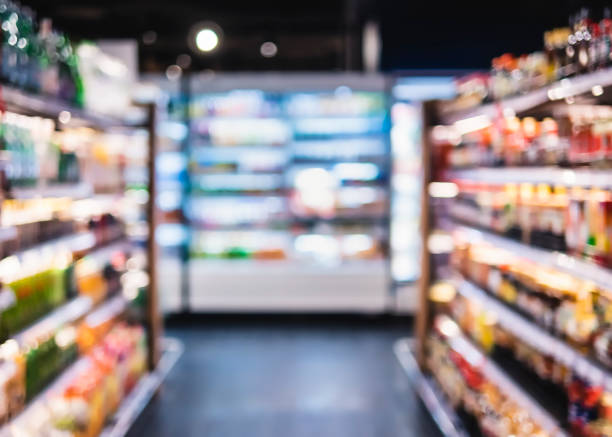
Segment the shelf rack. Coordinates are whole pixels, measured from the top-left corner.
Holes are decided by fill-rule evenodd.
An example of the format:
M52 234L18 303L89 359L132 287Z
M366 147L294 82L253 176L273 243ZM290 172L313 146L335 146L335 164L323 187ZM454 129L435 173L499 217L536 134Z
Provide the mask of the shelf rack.
M498 185L513 183L547 184L557 186L612 189L612 170L599 166L563 167L545 166L442 169L438 160L444 159L438 153L431 134L434 127L441 123L448 125L474 118L495 118L504 115L536 116L556 114L575 101L590 104L609 103L609 92L612 87L612 67L598 71L565 79L525 94L463 110L456 110L452 103L436 101L426 102L423 107L426 130L424 134L425 153L423 157L424 177L422 234L423 238L421 281L419 300L420 309L417 313L415 330L416 338L414 349L419 367L425 369L425 342L429 333L433 311L429 295L429 289L438 273L443 276L454 272L447 267L448 253L430 253L426 243L436 228L458 233L467 241L488 243L532 262L570 274L575 277L593 282L606 290L612 285L612 270L580 256L535 247L480 228L455 221L440 219L447 211L446 203L453 200L430 197L426 190L430 183L438 181L465 182ZM602 385L606 390L612 390L612 371L593 357L585 355L508 305L461 276L450 279L458 294L479 302L497 315L497 323L530 346L564 363L578 375L591 382ZM483 356L485 364L484 370L490 378L504 379L496 371L493 360ZM520 381L507 377L503 389L521 398L514 390L520 389ZM467 353L480 352L469 341L465 341ZM539 406L535 400L534 406L525 405L529 411L536 411Z
M409 379L414 389L421 399L437 425L444 437L469 437L468 432L464 428L461 421L455 413L453 409L449 407L435 381L430 377L421 371L415 357L415 347L413 339L405 338L396 341L393 348L398 363L402 371Z
M507 396L526 410L535 421L553 437L567 437L567 434L563 431L560 423L543 408L527 393L512 380L494 361L490 359L463 333L459 332L458 334L449 338L448 342L450 347L459 353L478 368L486 378L494 384Z
M46 117L58 121L63 113L70 113L69 121L63 126L88 126L98 130L121 129L145 129L148 134L148 165L147 169L149 197L147 205L148 233L147 251L149 282L145 324L147 329L149 373L142 379L134 391L123 402L115 418L104 432L105 437L124 435L137 416L160 386L163 380L180 355L182 348L179 342L168 340L163 343L163 356L161 339L163 328L158 306L156 270L156 251L154 235L158 214L154 204L156 186L155 180L156 130L155 117L156 109L154 104L137 105L147 117L145 123L127 121L123 119L78 108L66 102L47 96L32 94L3 84L0 88L0 108L21 114ZM99 316L125 312L128 302L121 293L97 305L90 297L82 296L69 300L11 338L19 344L26 344L28 339L57 328L89 317L94 319ZM59 238L28 248L12 254L19 256L31 251L61 247L74 251L85 251L87 256L93 259L107 260L116 251L131 246L125 239L95 248L96 237L91 231ZM85 183L54 185L39 181L34 187L16 187L11 190L9 198L22 199L61 197L77 199L87 198L94 195L93 187ZM61 388L83 365L85 358L80 358L73 365L66 369L40 394L28 403L24 411L0 429L0 435L10 435L10 428L20 420L28 420L28 414L38 414L40 403L51 393ZM0 241L16 237L16 227L2 227L0 231Z
M136 386L132 391L124 400L107 427L103 430L99 437L123 437L125 436L140 414L155 395L170 372L181 356L184 350L184 346L179 340L172 338L162 338L161 355L159 362L155 370L142 377Z

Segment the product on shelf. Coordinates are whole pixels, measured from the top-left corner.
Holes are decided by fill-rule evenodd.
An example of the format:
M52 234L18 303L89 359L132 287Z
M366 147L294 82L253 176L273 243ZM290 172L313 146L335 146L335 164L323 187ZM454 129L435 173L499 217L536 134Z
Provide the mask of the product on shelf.
M529 183L500 185L481 182L457 181L459 188L459 194L452 202L449 208L450 215L455 219L493 231L538 247L565 252L604 265L610 265L612 253L612 235L610 231L612 196L610 191L597 188L588 189L579 187L569 188L562 186L553 187L547 184L533 184Z
M1 112L0 117L0 187L6 198L21 197L19 189L29 188L31 192L30 197L35 194L42 194L42 190L60 187L73 188L75 197L90 194L89 191L97 193L118 193L124 190L126 178L124 172L126 158L129 154L128 150L136 149L143 136L101 133L89 128L65 128L60 131L54 131L55 123L49 119L21 115L10 112ZM82 189L77 192L78 184L84 184L88 190Z
M293 177L295 187L290 196L290 207L292 212L299 217L320 217L324 218L343 217L377 217L385 214L387 196L382 188L376 186L381 176L380 171L376 165L369 163L354 163L350 165L346 163L335 164L330 171L320 167L297 169Z
M57 332L47 333L36 339L32 338L28 343L28 347L24 353L25 357L26 377L25 383L26 391L26 399L30 400L42 390L48 383L65 369L71 363L75 361L78 355L78 347L76 341L76 328L73 326L61 327Z
M578 165L606 161L612 158L612 108L608 106L572 105L557 114L555 118L545 118L538 120L532 117L519 118L502 116L491 120L483 119L482 122L462 131L458 131L456 127L448 127L446 134L442 136L441 143L450 140L458 142L450 148L448 159L451 167L458 168L481 166L489 167L499 166L558 165Z
M302 259L309 259L315 262L337 262L345 260L372 259L382 258L383 254L380 241L376 236L365 233L360 234L354 233L349 229L335 228L335 235L330 235L310 233L299 235L295 238L294 245L295 257Z
M291 130L284 120L271 118L229 119L217 118L217 119L199 121L196 126L196 131L198 135L209 140L211 146L227 147L238 146L281 146L287 143L291 137Z
M488 380L481 368L484 362L463 349L457 325L447 317L441 316L434 321L434 334L429 337L427 343L427 366L455 407L459 407L476 420L482 433L489 436L502 437L511 435L524 437L531 436L545 437L552 435L541 428L533 416L533 412L522 406L508 393L498 386L498 381Z
M373 92L369 93L363 92L351 92L349 88L346 93L342 91L332 94L300 93L291 95L287 100L285 105L287 113L292 117L321 117L356 116L379 115L385 111L385 99L382 94Z
M605 10L603 16L598 22L588 9L583 9L570 18L570 26L545 32L543 50L526 55L517 56L507 53L493 59L490 73L486 75L473 75L459 81L458 86L460 97L451 105L452 109L461 109L476 105L486 101L493 101L531 91L560 80L607 67L612 64L611 25L609 8Z
M286 203L285 199L279 196L259 196L255 197L241 197L239 202L235 198L213 197L191 197L185 212L187 216L195 225L207 228L219 228L237 226L254 226L265 225L270 226L287 220Z
M118 274L125 269L125 256L117 257L102 262L88 257L81 260L76 260L96 247L94 238L91 242L85 240L87 251L83 253L81 243L72 250L68 247L59 244L46 249L32 249L19 257L12 255L0 261L0 280L3 286L0 309L0 340L5 340L71 298L77 295L89 296L96 302L100 301L108 295L118 290Z
M53 30L50 20L43 20L40 24L35 21L32 11L9 0L4 0L0 5L0 20L2 24L2 78L15 86L53 96L79 105L83 105L83 88L82 79L79 71L77 58L66 35Z
M196 233L191 244L191 253L193 257L210 258L233 259L286 259L288 255L288 233L281 231L254 230L250 231L217 231Z
M70 368L65 375L46 392L34 402L37 404L27 408L17 419L12 421L6 435L33 437L53 433L78 437L95 437L99 435L107 421L117 410L121 402L135 386L146 370L146 340L143 328L118 323L109 332L101 336L95 347L91 349Z
M607 365L612 364L612 349L608 350L612 309L612 296L610 290L597 287L594 283L576 278L570 275L523 259L518 255L484 244L471 244L464 241L459 237L452 258L453 264L458 271L470 280L537 323L549 332L560 337L577 349L591 354L601 362Z
M602 375L600 370L592 370L588 373L578 371L570 360L562 360L532 345L534 340L528 337L520 337L508 331L497 323L497 314L479 302L457 294L448 306L449 314L458 324L463 332L470 336L474 342L500 366L518 378L516 383L520 384L548 408L562 423L566 421L573 437L593 436L602 437L610 435L612 420L609 410L610 395L608 386L603 384L604 380L597 375ZM449 323L447 319L436 320L436 326Z
M236 90L223 94L208 94L196 96L191 103L189 110L189 114L190 118L195 119L206 117L273 117L279 114L280 107L274 95L267 95L266 93L256 90Z

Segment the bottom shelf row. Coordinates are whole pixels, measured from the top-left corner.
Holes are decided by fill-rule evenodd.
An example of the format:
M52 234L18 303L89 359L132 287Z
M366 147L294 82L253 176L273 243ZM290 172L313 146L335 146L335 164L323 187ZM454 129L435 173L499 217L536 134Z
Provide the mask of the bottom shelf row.
M139 326L132 326L122 323L116 323L102 338L96 345L90 348L85 347L82 356L71 365L48 387L36 398L31 401L27 408L5 426L1 432L3 437L56 435L75 436L98 436L107 420L118 408L122 400L137 384L147 367L146 343L144 329ZM8 400L8 408L25 394L25 387L21 386L18 380L19 372L26 372L26 385L31 376L25 368L17 370L11 389L12 398ZM71 357L79 353L75 344L72 351ZM35 369L42 374L46 371L46 367L39 367ZM66 354L66 361L71 358Z
M603 386L581 376L570 367L529 346L496 324L496 317L477 305L473 307L465 297L458 295L450 305L438 307L438 314L433 321L433 328L425 344L425 367L456 416L461 417L461 426L472 436L502 437L506 436L525 437L529 436L548 437L572 435L578 437L612 437L612 393Z

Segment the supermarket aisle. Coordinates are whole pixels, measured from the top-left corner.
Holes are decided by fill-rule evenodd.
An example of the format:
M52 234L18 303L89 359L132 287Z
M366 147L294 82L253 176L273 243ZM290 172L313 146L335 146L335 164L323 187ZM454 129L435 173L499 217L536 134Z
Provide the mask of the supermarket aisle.
M391 350L392 341L403 334L406 328L372 319L344 319L341 323L327 319L310 321L291 318L271 322L260 319L230 323L225 319L181 325L170 324L168 333L184 340L186 352L169 377L162 396L150 405L133 428L128 437L148 436L215 437L295 437L308 436L359 437L438 436L435 427L421 405L413 399L400 398L394 388L395 363Z

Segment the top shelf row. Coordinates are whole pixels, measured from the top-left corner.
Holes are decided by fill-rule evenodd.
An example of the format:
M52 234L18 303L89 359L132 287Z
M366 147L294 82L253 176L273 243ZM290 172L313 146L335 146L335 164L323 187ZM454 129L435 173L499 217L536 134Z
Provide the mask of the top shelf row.
M525 94L482 105L472 109L453 111L450 107L443 111L443 121L448 124L479 116L484 116L493 118L509 110L517 114L523 113L549 103L554 102L589 93L595 98L604 94L606 88L612 86L612 68L607 68L589 74L563 79L550 85Z
M137 123L132 123L122 119L90 110L82 109L56 98L48 96L32 94L10 86L1 86L0 91L0 105L7 110L26 115L32 115L45 117L57 120L62 124L71 125L82 125L104 129L116 127L132 127L137 126Z

